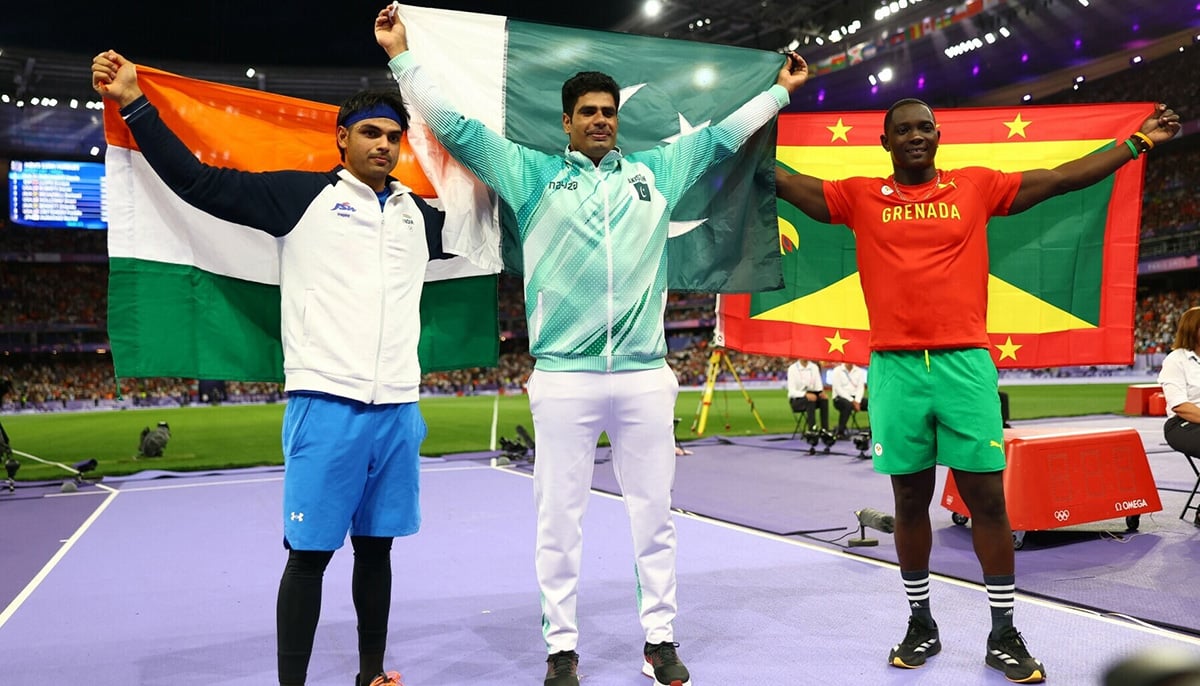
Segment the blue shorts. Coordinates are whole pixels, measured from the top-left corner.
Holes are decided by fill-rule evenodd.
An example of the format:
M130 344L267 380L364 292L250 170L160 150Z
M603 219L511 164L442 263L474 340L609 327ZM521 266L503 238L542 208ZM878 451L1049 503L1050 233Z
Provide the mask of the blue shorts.
M355 536L394 537L416 534L420 525L419 490L419 447L427 431L417 403L374 405L318 393L291 393L283 419L282 440L285 463L283 505L285 546L294 550L333 551L342 546L348 533Z

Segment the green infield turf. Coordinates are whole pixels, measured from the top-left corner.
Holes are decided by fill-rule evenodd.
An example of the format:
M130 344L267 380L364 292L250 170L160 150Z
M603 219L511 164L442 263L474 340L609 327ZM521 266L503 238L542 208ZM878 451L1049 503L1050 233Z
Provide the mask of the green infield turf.
M62 467L38 461L69 465L94 457L99 463L96 475L124 475L146 470L189 471L282 464L280 433L284 404L234 405L73 413L11 414L0 417L16 451L37 457L19 455L18 480L58 479L68 474ZM495 396L431 397L420 401L430 431L421 452L428 456L488 450L491 444L493 410L497 411L497 436L516 439L516 425L533 430L527 399L523 396L501 396L497 407ZM1122 413L1127 383L1003 387L1010 395L1012 419ZM704 436L764 434L741 391L716 390L709 408ZM792 433L794 421L782 388L747 391L768 434ZM162 458L136 458L140 431L161 421L169 422L172 436ZM683 441L699 437L692 429L700 407L700 391L682 391L676 407L677 435ZM830 422L836 422L836 413L831 407Z

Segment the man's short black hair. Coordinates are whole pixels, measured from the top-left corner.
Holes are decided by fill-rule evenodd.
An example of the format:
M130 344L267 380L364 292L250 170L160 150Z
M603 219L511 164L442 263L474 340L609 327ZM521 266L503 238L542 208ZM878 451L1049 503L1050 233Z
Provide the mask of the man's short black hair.
M402 130L408 130L408 115L404 101L398 89L394 88L379 88L360 91L351 96L342 103L337 116L337 126L345 126L344 122L354 113L380 105L385 105L394 110L400 118L399 122Z
M921 100L916 98L904 98L893 103L886 113L884 119L884 132L888 131L892 123L894 111L900 107L914 104L924 106L932 113L932 109L928 104Z
M562 99L563 113L572 117L577 100L585 94L595 92L606 92L612 95L616 107L620 107L620 90L614 79L610 76L600 72L588 71L579 73L564 82L562 89Z

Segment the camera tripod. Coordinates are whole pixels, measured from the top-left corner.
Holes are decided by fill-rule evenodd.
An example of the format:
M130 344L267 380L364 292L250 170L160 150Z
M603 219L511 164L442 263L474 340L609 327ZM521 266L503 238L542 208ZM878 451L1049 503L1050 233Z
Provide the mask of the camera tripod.
M753 401L728 358L726 351L722 348L715 348L710 356L707 369L705 386L691 428L692 432L703 436L707 423L708 415L712 402L716 381L721 372L722 362L728 371L732 375L758 424L764 433L767 429L756 409ZM730 428L727 422L726 429Z

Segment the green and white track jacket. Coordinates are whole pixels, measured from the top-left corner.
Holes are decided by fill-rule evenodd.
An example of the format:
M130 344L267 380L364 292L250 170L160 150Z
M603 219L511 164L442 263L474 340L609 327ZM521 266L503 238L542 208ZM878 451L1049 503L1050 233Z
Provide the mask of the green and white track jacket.
M409 51L391 59L389 66L410 106L421 116L448 152L500 195L516 215L525 268L525 303L531 350L538 370L610 372L663 367L667 350L663 323L667 294L667 241L669 216L687 189L712 166L733 154L756 131L790 101L787 91L778 84L750 100L720 123L683 136L674 143L627 155L614 148L597 165L581 153L569 149L560 155L551 155L513 143L476 120L467 119L444 101Z

